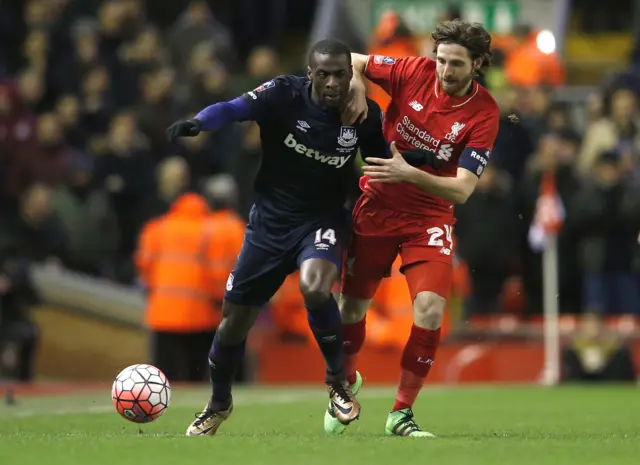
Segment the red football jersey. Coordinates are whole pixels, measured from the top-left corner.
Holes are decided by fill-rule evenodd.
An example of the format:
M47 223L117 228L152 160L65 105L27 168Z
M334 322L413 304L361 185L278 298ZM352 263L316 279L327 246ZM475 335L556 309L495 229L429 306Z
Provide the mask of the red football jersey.
M366 77L389 93L392 99L385 114L384 134L389 144L394 140L400 151L416 148L430 150L445 164L438 172L426 166L423 170L438 176L456 176L459 159L465 148L474 148L473 155L482 154L483 164L478 166L476 174L480 175L489 157L497 134L499 123L499 110L495 101L486 89L474 81L470 93L462 97L451 97L440 89L436 74L436 61L425 57L392 58L375 55L369 57L365 73ZM453 204L408 183L393 184L373 183L368 186L367 191L392 208L401 211L428 215L453 213Z

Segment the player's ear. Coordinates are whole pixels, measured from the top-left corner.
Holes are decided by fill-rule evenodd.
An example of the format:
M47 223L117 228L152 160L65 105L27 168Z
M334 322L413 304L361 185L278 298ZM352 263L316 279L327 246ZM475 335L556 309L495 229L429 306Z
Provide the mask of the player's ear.
M477 58L477 59L473 61L473 69L476 73L477 72L481 69L483 62L483 58Z
M307 66L307 76L310 80L312 77L312 68L309 66Z

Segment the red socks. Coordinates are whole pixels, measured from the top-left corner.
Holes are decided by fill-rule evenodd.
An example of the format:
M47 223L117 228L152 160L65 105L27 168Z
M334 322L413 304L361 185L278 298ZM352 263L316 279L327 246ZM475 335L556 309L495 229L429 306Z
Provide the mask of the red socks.
M357 356L364 342L366 333L366 318L356 323L350 324L343 324L343 348L344 366L348 381L351 384L355 383L356 379L356 368Z
M392 411L408 408L412 407L434 362L435 356L440 340L440 329L430 330L413 325L410 336L403 352L401 362L401 377L395 404ZM356 369L357 356L363 345L366 333L366 318L356 323L343 325L343 337L344 343L343 347L344 365L349 383L354 384L356 379L355 373Z
M401 365L401 377L395 404L392 411L395 411L412 407L434 362L435 356L440 340L440 329L432 330L418 327L413 324L410 336L402 354Z

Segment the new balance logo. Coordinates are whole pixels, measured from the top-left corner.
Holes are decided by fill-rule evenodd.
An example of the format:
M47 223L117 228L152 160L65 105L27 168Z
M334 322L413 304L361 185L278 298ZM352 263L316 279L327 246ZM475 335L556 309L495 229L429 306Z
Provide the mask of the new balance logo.
M310 127L310 126L307 122L302 120L298 120L297 123L296 128L304 132L306 132Z
M418 101L415 100L411 102L410 101L409 106L418 112L422 110L424 107L423 105L418 102Z
M342 156L335 156L325 155L315 149L309 148L303 144L297 142L293 134L289 133L283 143L289 148L292 148L298 153L321 163L341 168L348 162L352 155Z

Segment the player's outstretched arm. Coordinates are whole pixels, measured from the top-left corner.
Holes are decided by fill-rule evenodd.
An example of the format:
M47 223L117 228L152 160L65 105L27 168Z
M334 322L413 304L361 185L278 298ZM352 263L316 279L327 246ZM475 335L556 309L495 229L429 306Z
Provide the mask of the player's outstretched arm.
M197 114L194 119L177 121L167 128L166 133L167 139L172 142L179 137L192 137L197 135L202 131L213 131L225 125L238 121L246 120L250 115L250 108L246 101L242 98L237 98L227 102L219 102L213 105L207 107Z

